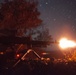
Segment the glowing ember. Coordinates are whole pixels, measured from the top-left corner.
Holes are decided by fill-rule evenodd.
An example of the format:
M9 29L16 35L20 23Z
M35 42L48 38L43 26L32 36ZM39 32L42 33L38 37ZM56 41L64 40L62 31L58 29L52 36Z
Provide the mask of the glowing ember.
M2 55L5 53L1 52L0 53Z
M76 45L76 43L74 41L68 40L65 38L61 39L59 42L59 46L64 49L67 48L75 47Z
M15 56L20 57L20 55L18 54Z

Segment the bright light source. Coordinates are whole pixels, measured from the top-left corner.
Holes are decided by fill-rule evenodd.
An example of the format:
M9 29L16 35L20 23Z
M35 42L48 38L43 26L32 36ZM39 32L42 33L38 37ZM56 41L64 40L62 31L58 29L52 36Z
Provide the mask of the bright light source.
M5 53L1 52L0 53L2 55Z
M20 56L19 54L16 55L18 59Z
M74 41L66 39L67 38L62 38L59 42L59 46L64 49L67 48L75 47L76 45L76 43Z

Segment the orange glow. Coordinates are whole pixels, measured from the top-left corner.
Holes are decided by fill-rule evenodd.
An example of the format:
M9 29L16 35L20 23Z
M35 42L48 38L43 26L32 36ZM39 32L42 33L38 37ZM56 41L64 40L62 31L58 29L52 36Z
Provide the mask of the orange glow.
M43 52L42 55L47 55L48 53Z
M59 41L59 45L62 49L75 47L76 45L76 43L74 41L66 39L67 38L63 38Z
M20 55L18 54L15 56L20 57Z
M5 53L1 52L0 53L2 55Z

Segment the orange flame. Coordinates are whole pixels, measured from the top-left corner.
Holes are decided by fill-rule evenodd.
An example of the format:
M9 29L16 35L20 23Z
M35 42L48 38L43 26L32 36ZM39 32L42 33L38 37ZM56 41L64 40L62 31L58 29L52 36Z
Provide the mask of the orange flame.
M75 47L76 45L76 43L74 41L66 39L67 38L63 38L59 41L59 45L62 49Z

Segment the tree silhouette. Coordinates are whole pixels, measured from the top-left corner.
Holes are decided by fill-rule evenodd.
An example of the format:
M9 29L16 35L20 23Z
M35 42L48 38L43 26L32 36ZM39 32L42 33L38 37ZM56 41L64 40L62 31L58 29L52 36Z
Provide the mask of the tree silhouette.
M4 31L2 32L6 31L5 32L7 31L6 35L9 36L7 35L11 36L9 35L13 36L23 36L23 33L26 32L27 29L33 28L39 26L42 21L42 20L38 18L40 14L40 13L37 8L37 4L39 3L35 2L31 2L26 0L10 0L12 1L8 0L4 0L6 1L1 4L0 12L1 16L0 21L0 29ZM15 32L15 33L12 32L16 31ZM9 31L9 34L8 33Z
M5 0L2 4L1 2L0 13L0 36L14 36L12 37L18 36L22 36L20 37L24 36L24 32L25 34L27 30L28 29L34 28L40 25L42 21L43 20L39 19L40 13L37 8L37 5L38 3L34 1L30 0ZM19 44L20 45L16 44L18 45L14 44L16 45L11 46L13 45L9 46L13 48L10 48L13 50L11 51L16 51L16 52L20 50L24 45L22 43L21 45ZM1 45L0 48L2 48L2 50L6 50L6 51L10 49L9 47L5 45Z

